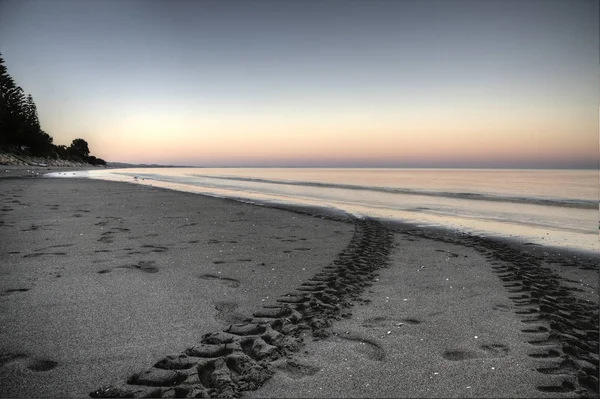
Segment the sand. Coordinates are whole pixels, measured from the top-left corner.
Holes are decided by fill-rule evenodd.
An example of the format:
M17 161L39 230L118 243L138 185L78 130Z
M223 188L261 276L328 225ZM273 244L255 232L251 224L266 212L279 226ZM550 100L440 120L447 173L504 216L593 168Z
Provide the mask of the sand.
M575 258L536 248L439 231L387 226L375 221L337 220L139 185L78 179L14 178L0 180L0 397L76 397L113 395L295 397L598 397L598 258Z
M293 362L308 367L309 373L300 373L284 363L279 366L281 370L261 390L251 393L250 397L405 397L413 398L558 397L597 396L597 388L582 389L574 377L577 371L559 365L564 361L574 361L584 367L591 367L586 377L597 375L598 329L597 314L597 271L579 270L580 275L591 279L591 284L564 283L565 294L569 287L585 289L577 293L590 313L591 325L577 319L569 305L560 308L571 322L580 323L577 330L592 335L574 342L592 347L585 357L596 365L563 355L564 341L558 343L547 337L556 332L547 321L554 322L558 307L541 314L529 310L539 308L512 298L522 295L517 278L501 279L505 274L497 253L463 242L454 237L434 235L437 239L425 239L422 231L417 235L396 233L389 267L381 270L377 279L352 309L352 317L335 323L332 338L308 343ZM535 322L523 323L538 318Z

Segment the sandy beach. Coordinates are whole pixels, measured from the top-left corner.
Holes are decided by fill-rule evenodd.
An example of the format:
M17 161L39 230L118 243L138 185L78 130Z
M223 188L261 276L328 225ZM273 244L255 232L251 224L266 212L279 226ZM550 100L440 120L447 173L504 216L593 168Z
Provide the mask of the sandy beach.
M139 185L80 179L49 179L16 168L0 180L0 397L219 397L598 397L598 257L536 246L404 226L388 226L372 220L330 218Z

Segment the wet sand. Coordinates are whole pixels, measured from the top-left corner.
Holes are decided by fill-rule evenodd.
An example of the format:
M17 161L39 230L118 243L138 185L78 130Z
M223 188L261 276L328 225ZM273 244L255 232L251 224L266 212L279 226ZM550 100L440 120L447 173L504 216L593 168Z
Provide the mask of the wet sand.
M44 174L56 172L68 174L76 171L100 169L104 169L103 167L83 166L71 166L67 167L61 166L48 166L44 167L40 166L22 165L4 165L0 164L0 179L39 177L43 176Z
M373 221L337 220L138 185L76 179L0 179L0 274L0 397L164 396L333 397L561 397L598 396L598 267L594 259L569 258L487 239L411 228L397 229Z

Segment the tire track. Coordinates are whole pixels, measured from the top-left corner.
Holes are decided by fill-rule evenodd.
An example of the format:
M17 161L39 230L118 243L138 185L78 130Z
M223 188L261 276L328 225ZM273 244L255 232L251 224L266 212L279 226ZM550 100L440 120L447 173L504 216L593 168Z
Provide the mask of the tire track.
M531 336L525 341L532 346L527 356L541 361L536 371L552 379L552 384L536 386L537 390L544 393L573 393L581 397L598 397L599 355L599 317L598 304L579 298L574 294L577 290L566 285L565 280L543 264L547 262L559 263L555 256L546 257L524 252L510 245L492 239L468 235L454 236L418 230L402 231L409 235L422 237L470 247L475 249L491 262L494 271L502 281L524 326L521 331L527 336ZM575 264L571 261L559 262L565 267L577 266L583 270L594 269L590 263Z
M355 232L347 248L339 254L333 262L292 292L285 294L277 300L277 304L269 305L254 313L252 321L246 324L233 324L220 332L205 334L199 344L186 349L183 353L165 357L148 370L132 375L124 382L102 387L90 393L90 397L238 397L245 391L256 390L272 377L276 369L272 362L298 351L308 337L321 338L329 336L334 321L341 318L342 309L350 306L374 280L377 269L387 266L392 244L392 234L385 226L373 220L354 220Z
M528 356L545 362L536 369L539 373L555 376L556 382L551 385L543 385L535 387L542 392L556 392L560 393L573 392L585 397L598 396L599 355L599 322L597 305L574 297L569 288L561 284L561 278L552 271L542 266L540 261L511 249L504 249L494 252L494 258L502 262L493 267L511 295L510 298L517 309L516 313L521 316L524 327L521 331L533 337L527 341L533 347Z

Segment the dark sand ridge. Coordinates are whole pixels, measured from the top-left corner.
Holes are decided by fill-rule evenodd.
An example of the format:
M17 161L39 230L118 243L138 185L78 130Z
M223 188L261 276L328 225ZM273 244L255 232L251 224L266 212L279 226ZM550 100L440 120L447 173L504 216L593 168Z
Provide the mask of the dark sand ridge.
M348 305L365 302L358 296L377 277L373 270L385 264L388 232L376 222L357 222L353 241L331 264L300 285L297 295L287 298L303 317L289 311L277 318L278 308L266 308L262 316L275 316L264 320L274 329L250 325L226 328L230 334L207 335L203 339L206 345L187 351L187 355L166 358L144 373L129 376L130 385L120 385L97 393L178 394L225 394L255 388L278 371L254 396L356 396L429 397L500 396L509 397L597 395L597 298L594 307L584 300L595 296L572 290L581 286L551 273L552 266L560 271L562 266L542 264L543 260L528 257L511 247L470 237L429 234L421 230L396 234L397 247L391 257L390 269L381 270L381 277L364 297L371 305L354 307L354 317L330 324L332 320L350 316ZM597 269L569 270L580 278L597 280ZM228 313L228 304L217 304L218 313ZM149 384L174 385L178 387L144 388ZM532 298L508 298L516 291ZM322 340L310 343L311 330ZM569 320L569 316L582 316L583 322ZM341 304L341 309L331 308L331 304ZM298 345L303 335L307 345ZM223 348L224 339L232 342ZM144 263L138 268L153 267Z

